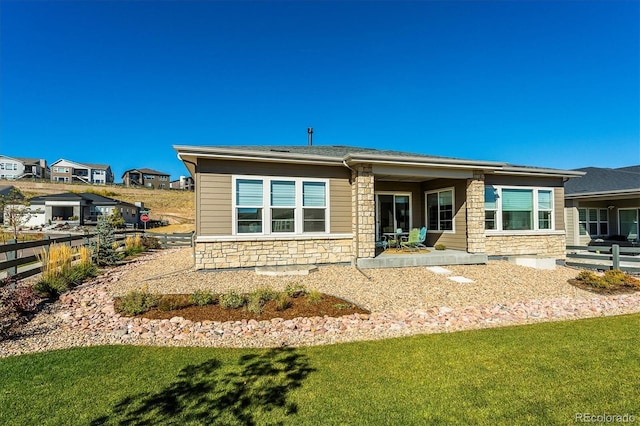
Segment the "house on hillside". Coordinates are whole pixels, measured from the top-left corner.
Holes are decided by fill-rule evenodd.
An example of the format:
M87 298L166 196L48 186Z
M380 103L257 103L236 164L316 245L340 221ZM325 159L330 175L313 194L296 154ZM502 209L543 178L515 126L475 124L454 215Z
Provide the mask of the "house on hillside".
M114 180L114 175L109 165L95 164L83 164L63 159L61 159L51 164L51 182L77 183L94 184L100 185L109 184L113 184Z
M0 179L16 180L17 179L49 179L50 175L46 160L42 159L11 157L0 155Z
M586 174L578 178L572 179L565 183L565 214L567 226L567 245L584 246L594 239L612 240L621 243L638 244L640 232L639 226L640 212L640 165L633 166L612 169L608 168L589 167L576 170Z
M487 256L537 256L557 259L565 257L564 180L582 175L583 172L510 165L506 163L438 157L404 152L339 146L174 146L196 181L196 268L201 269L235 268L275 265L349 263L366 267L376 266L376 243L385 233L427 227L426 244L430 246L441 243L463 255L472 254L486 262Z
M157 189L169 189L169 179L170 175L168 174L151 169L145 168L133 169L125 171L122 177L123 185L127 187L143 187Z
M186 177L181 175L178 180L170 181L170 189L182 190L189 191L193 191L195 187L194 180L191 176Z
M140 208L135 205L110 198L91 193L73 193L72 192L34 197L30 201L29 209L34 212L39 212L37 217L33 217L27 226L39 226L51 224L88 225L96 225L99 216L109 216L114 209L118 209L126 223L136 227L140 222Z

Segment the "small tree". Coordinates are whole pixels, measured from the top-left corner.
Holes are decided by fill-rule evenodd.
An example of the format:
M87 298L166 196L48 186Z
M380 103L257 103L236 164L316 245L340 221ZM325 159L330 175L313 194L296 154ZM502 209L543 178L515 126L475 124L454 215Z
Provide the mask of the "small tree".
M120 258L119 254L116 251L116 242L114 234L114 227L106 217L100 216L97 221L96 234L97 232L96 239L92 244L92 251L94 262L98 265L102 266L115 264Z
M110 224L113 228L120 228L124 227L125 223L125 221L119 209L115 208L114 208L108 218L108 220Z
M28 207L28 203L24 199L23 194L18 189L13 188L7 195L0 197L0 206L2 208L5 226L8 226L13 234L15 239L17 240L20 228L31 218L31 213Z

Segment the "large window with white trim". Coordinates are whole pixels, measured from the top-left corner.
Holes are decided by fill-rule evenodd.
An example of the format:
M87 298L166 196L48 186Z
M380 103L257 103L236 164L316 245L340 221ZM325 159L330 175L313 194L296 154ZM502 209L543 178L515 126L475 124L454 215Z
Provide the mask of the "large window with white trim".
M285 178L266 177L262 178L246 177L234 177L234 209L235 213L234 234L289 234L326 233L328 227L327 214L328 206L328 181L320 179Z
M486 185L485 190L485 229L499 231L541 231L554 229L554 221L553 188L545 188L505 187Z
M453 231L454 201L454 188L448 188L442 190L426 192L426 203L427 229L430 231Z

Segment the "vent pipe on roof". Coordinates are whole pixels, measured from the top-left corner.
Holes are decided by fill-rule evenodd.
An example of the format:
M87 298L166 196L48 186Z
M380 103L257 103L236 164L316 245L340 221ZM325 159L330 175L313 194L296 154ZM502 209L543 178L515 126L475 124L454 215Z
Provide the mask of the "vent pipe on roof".
M307 130L308 134L308 146L312 146L313 140L313 128L309 127Z

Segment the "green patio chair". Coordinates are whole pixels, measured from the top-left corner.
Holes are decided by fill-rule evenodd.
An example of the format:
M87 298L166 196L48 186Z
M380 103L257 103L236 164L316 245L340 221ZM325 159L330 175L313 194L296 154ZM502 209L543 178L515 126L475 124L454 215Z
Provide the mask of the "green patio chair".
M415 228L410 231L408 236L406 240L401 242L401 246L403 249L414 250L418 250L418 246L417 246L420 242L420 232L421 231L416 228Z

